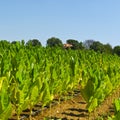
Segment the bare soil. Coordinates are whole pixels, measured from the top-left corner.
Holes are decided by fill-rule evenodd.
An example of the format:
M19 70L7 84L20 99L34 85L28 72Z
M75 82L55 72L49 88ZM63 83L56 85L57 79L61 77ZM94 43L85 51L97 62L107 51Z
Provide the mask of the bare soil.
M89 114L86 108L86 104L85 100L84 100L79 92L76 94L74 94L73 98L69 99L67 99L67 97L71 97L69 96L66 97L66 101L65 99L60 101L60 103L59 104L58 99L54 100L51 106L47 106L43 109L41 111L41 105L36 105L34 109L33 108L34 113L31 119L34 120L59 120L57 119L62 120L96 120L96 119L101 117L105 119L103 120L106 120L108 115L110 115L110 116L114 114L113 103L114 99L119 98L120 96L120 90L119 88L116 90L110 95L106 98L104 102L95 109L94 112L90 113ZM22 115L21 116L24 120L28 120L30 119L22 116L29 116L29 110L27 111L28 110L24 111ZM15 116L11 119L9 120L15 120Z

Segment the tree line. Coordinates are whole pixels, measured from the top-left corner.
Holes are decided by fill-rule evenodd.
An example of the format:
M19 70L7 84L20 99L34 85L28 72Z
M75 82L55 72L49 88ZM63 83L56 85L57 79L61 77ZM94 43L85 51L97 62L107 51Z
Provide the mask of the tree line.
M120 45L118 45L113 48L112 47L109 43L105 44L104 44L99 41L91 40L85 40L84 42L80 42L77 40L72 39L68 39L65 44L68 44L73 45L67 49L80 50L94 50L96 52L111 54L116 54L116 55L120 56ZM24 40L20 41L14 41L10 42L6 40L1 40L0 43L0 47L9 47L11 45L20 43L18 44L21 44L23 46L29 47L32 46L36 47L34 46L42 47L42 45L40 41L41 40L35 39L31 39L33 40L28 40L25 44L25 41ZM61 39L54 37L49 38L46 42L46 47L59 47L64 48L64 44L63 44L62 40L59 40Z

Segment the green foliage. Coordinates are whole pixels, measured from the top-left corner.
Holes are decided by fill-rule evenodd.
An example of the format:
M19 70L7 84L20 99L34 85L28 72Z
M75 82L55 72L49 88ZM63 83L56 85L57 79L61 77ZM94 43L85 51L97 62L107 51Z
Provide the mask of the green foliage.
M93 42L93 43L90 47L90 49L92 49L97 52L101 52L100 53L104 52L104 45L98 41L97 41Z
M113 53L118 55L119 57L120 55L120 46L115 46L113 49Z
M119 120L120 118L120 99L115 99L114 104L115 113L111 118L109 115L108 120Z
M120 99L115 99L114 105L115 107L115 113L120 112Z
M73 45L72 48L73 49L78 49L83 46L80 46L79 42L77 40L69 39L68 38L67 43Z
M67 51L58 47L54 48L55 47L46 47L46 48L34 46L33 48L32 46L28 47L24 46L24 43L18 42L5 48L1 46L0 55L0 116L3 116L2 120L10 118L11 111L15 111L18 116L19 120L21 112L27 108L29 108L32 114L32 109L34 105L40 102L43 107L50 104L52 100L53 100L55 96L60 96L68 93L68 91L71 91L80 86L83 97L87 103L87 108L90 112L94 110L105 98L108 95L117 87L120 85L120 77L119 73L120 69L120 62L119 64L120 58L117 56L115 56L97 53L93 51L67 50ZM4 113L6 114L5 118L4 117Z
M49 38L47 41L47 46L52 47L59 46L59 47L63 46L62 42L59 38L51 37L53 38Z
M104 52L110 54L114 53L113 52L112 47L110 44L105 44L104 47Z
M0 43L0 48L3 48L1 50L8 48L9 48L10 44L11 43L6 40L1 40Z
M87 107L89 111L90 112L94 110L94 107L99 105L105 98L107 96L118 86L120 85L119 81L120 77L120 74L119 76L118 72L120 68L120 67L115 67L120 65L119 64L118 60L120 59L118 57L110 56L112 55L107 56L104 54L100 54L100 53L95 55L95 53L93 53L90 55L87 54L87 59L89 59L89 61L85 60L83 68L84 68L82 74L83 72L82 76L81 87L82 87L81 91L84 98L88 104ZM115 65L115 61L118 62L117 65ZM93 61L97 61L95 62L93 64ZM92 102L95 100L97 102ZM113 60L114 62L112 62ZM95 56L92 56L93 55ZM91 57L88 57L89 56Z
M41 42L37 39L31 39L33 40L29 40L26 44L28 46L42 46Z
M12 111L12 107L11 103L8 88L9 90L9 85L6 77L1 77L0 80L0 120L7 120L9 116L10 118Z

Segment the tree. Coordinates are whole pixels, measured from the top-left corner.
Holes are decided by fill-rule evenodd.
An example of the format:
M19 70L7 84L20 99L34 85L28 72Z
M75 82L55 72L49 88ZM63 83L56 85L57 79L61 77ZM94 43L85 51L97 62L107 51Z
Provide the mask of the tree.
M104 52L110 54L114 53L113 52L112 46L109 44L105 44L104 47Z
M98 51L102 53L104 52L104 45L98 41L94 41L92 45L90 45L90 49L94 50L94 51L98 52Z
M84 47L82 42L80 42L79 45L79 49L83 50L85 47Z
M59 47L63 46L62 41L58 38L52 37L48 39L47 42L47 46L52 47L59 46Z
M32 46L42 46L41 42L37 39L31 39L33 40L29 40L26 44L27 46L31 45Z
M75 49L79 49L80 45L78 41L77 40L69 39L67 40L67 44L71 44L73 46L70 48Z
M84 45L85 49L90 49L90 46L94 43L92 42L96 42L93 40L85 40L83 43L83 47Z
M119 57L120 55L120 46L115 46L113 49L113 53L118 55Z

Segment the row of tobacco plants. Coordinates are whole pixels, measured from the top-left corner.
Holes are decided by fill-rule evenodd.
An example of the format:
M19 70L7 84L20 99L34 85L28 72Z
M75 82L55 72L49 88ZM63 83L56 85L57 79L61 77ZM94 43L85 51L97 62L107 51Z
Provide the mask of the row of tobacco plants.
M108 120L119 120L120 118L120 98L116 99L115 98L113 105L114 103L114 112L115 110L114 115L110 116L108 116Z
M0 47L0 120L6 120L12 116L10 115L17 114L17 119L20 119L20 115L24 109L30 109L30 114L32 114L32 109L36 103L41 103L43 107L49 104L53 99L54 101L55 96L60 96L69 92L67 91L71 91L80 86L81 92L83 96L87 103L87 108L89 112L92 112L105 98L107 96L115 89L120 85L120 73L119 75L120 67L120 58L115 55L108 55L94 52L94 51L67 50L59 48L39 47L31 47L33 46L26 47L20 44L21 43L17 43L9 46L5 48Z

